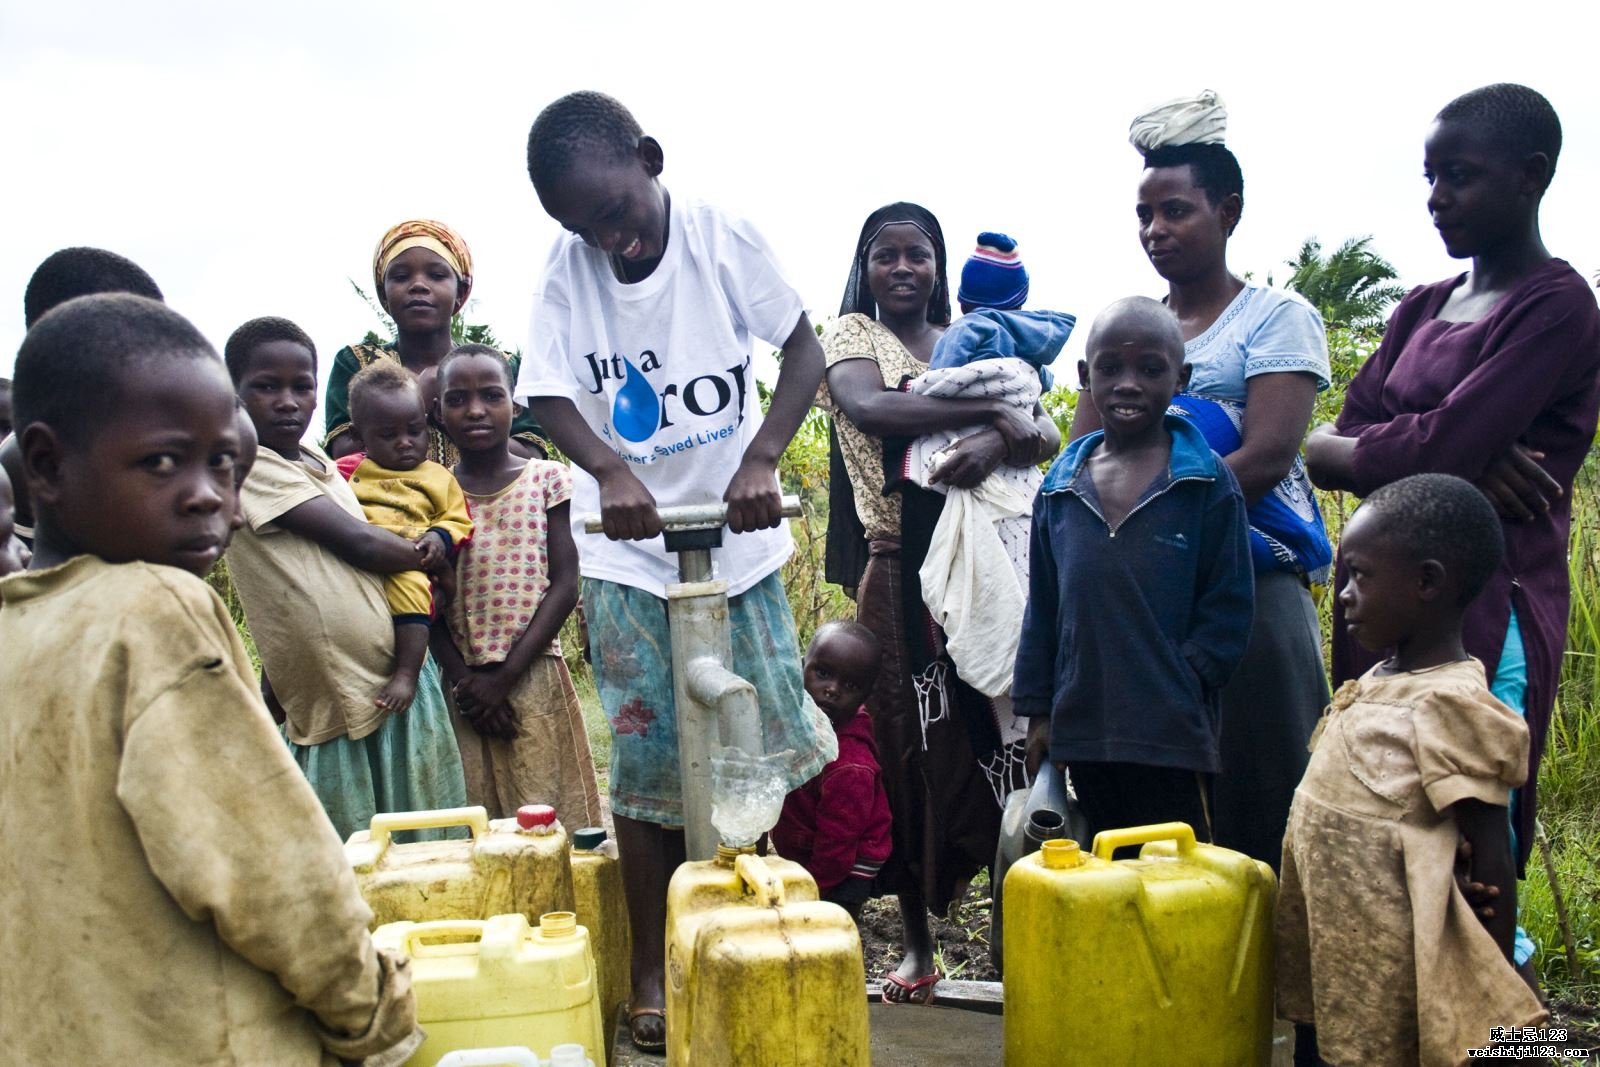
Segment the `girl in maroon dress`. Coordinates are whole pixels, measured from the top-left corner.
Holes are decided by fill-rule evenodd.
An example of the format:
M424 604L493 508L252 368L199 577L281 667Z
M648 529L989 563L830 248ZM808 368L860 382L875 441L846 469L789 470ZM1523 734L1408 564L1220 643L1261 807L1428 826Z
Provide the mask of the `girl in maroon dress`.
M1535 783L1559 676L1569 601L1567 562L1571 485L1595 435L1600 396L1600 308L1582 276L1544 248L1538 223L1539 204L1554 172L1561 142L1560 120L1544 96L1521 85L1497 84L1462 95L1440 111L1424 142L1429 212L1451 257L1472 259L1470 272L1413 290L1396 308L1381 346L1355 376L1337 425L1317 427L1306 444L1306 461L1315 484L1364 496L1385 484L1423 471L1454 474L1475 483L1502 516L1507 551L1503 563L1465 618L1465 648L1483 663L1495 695L1526 715L1532 740L1528 781L1512 803L1518 867L1524 865L1532 839ZM1336 600L1333 639L1334 684L1359 676L1384 655L1364 652L1346 632Z

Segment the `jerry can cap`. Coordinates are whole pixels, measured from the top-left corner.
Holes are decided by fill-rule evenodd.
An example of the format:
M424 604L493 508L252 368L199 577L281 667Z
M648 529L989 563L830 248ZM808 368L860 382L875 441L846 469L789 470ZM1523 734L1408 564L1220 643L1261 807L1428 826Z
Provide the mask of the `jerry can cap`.
M516 817L520 828L528 830L552 827L556 821L556 811L552 806L540 804L523 805L518 808Z
M573 848L581 850L593 850L604 844L608 835L602 827L587 827L574 832L572 836Z
M546 938L560 938L572 936L577 930L577 919L575 913L568 911L544 912L540 917L539 925L540 933Z
M1043 866L1048 869L1069 869L1079 866L1084 862L1080 847L1076 841L1069 839L1055 839L1043 842L1041 849L1041 857Z

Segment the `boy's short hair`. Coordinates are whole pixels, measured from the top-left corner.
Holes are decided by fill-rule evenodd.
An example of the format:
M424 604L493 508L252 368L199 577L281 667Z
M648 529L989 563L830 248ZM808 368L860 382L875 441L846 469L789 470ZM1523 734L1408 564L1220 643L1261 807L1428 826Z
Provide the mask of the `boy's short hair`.
M1242 170L1235 155L1221 142L1161 146L1143 155L1146 168L1161 168L1187 165L1191 167L1195 182L1204 192L1210 205L1214 208L1230 194L1239 197L1241 219L1244 205Z
M1406 477L1385 485L1366 498L1359 510L1371 511L1380 524L1379 533L1389 545L1417 560L1437 559L1460 584L1463 605L1482 591L1504 557L1504 538L1501 521L1487 499L1470 483L1452 475L1429 473Z
M257 346L277 341L287 341L302 345L310 353L314 371L317 363L316 347L308 334L295 323L285 318L273 316L253 318L238 327L230 336L224 345L224 360L232 380L236 387L247 372L251 355Z
M29 328L54 307L76 297L102 293L130 293L161 302L164 298L162 292L148 273L131 260L107 250L90 247L72 247L59 250L40 263L29 280L24 297L25 325Z
M503 352L491 346L478 343L465 343L455 347L442 358L437 366L437 376L441 392L444 373L449 364L458 358L470 356L481 356L493 359L502 368L508 388L515 388L509 361Z
M875 670L881 666L883 652L881 641L873 631L861 623L850 620L833 620L825 623L816 630L812 639L811 646L815 646L819 640L831 633L839 633L865 646L871 657Z
M82 445L102 426L120 401L124 376L133 367L156 357L177 356L217 359L217 354L198 329L179 313L152 299L127 293L89 295L65 302L42 317L27 333L17 355L13 399L15 425L20 429L34 423L45 423L67 443Z
M399 363L385 359L380 359L363 369L351 379L348 390L349 407L352 421L356 421L357 412L367 398L378 394L403 392L408 390L420 392L416 378Z
M1547 99L1535 90L1516 83L1497 83L1470 91L1452 100L1437 115L1438 122L1453 121L1471 125L1489 137L1495 146L1517 161L1535 153L1543 153L1549 160L1549 176L1553 177L1562 142L1562 131L1557 113Z
M1173 351L1180 367L1184 360L1185 346L1178 320L1168 307L1159 301L1143 296L1131 296L1117 300L1100 312L1092 323L1086 344L1085 359L1091 359L1095 344L1101 334L1113 323L1129 317L1153 325L1161 332L1167 335L1166 340Z
M625 106L611 96L595 91L578 91L562 97L542 110L531 127L527 147L528 173L535 187L542 188L561 177L582 153L598 150L614 163L633 158L643 133L642 128Z

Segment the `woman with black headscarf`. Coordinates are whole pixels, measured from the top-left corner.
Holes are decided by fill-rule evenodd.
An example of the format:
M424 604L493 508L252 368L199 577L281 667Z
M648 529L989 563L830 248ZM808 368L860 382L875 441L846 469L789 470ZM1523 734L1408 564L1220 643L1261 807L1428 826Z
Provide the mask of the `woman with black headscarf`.
M1002 797L1022 782L1021 752L1001 751L994 709L988 700L959 679L923 601L917 575L945 499L941 492L917 487L902 476L906 447L914 437L938 430L985 427L961 440L931 479L937 484L971 489L1002 463L1025 467L1053 455L1061 441L1053 422L1036 407L1031 419L1007 403L919 396L905 391L905 382L925 372L935 343L951 319L945 244L937 219L918 205L897 202L872 213L861 230L838 319L823 342L828 368L818 404L835 415L827 578L856 592L859 621L877 633L885 649L883 669L868 702L894 821L894 854L882 874L881 890L898 893L904 926L905 959L885 981L886 1001L926 1003L938 978L926 912L944 912L971 876L993 861Z

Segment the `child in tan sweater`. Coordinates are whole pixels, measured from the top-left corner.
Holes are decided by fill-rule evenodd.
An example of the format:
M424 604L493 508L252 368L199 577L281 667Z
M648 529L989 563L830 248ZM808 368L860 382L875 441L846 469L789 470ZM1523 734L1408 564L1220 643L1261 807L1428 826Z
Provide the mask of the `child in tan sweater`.
M30 330L17 359L15 400L22 458L36 520L32 569L0 579L0 909L0 960L0 1043L14 1062L334 1066L341 1061L398 1062L414 1039L415 1013L406 964L378 953L366 932L370 918L329 821L269 720L240 640L220 599L199 578L220 557L235 511L234 467L241 446L233 392L221 360L191 324L153 300L118 294L64 303Z

